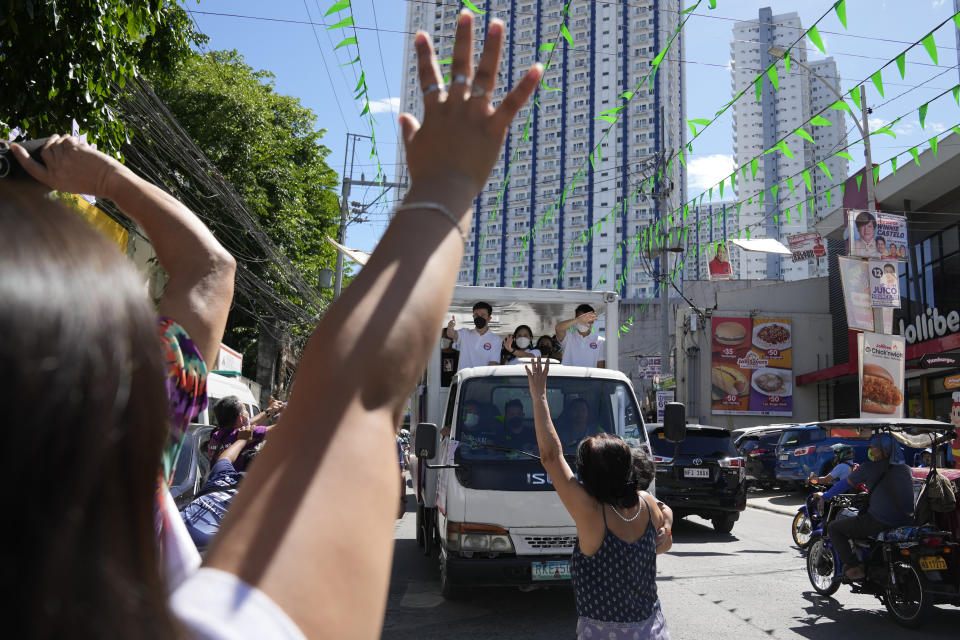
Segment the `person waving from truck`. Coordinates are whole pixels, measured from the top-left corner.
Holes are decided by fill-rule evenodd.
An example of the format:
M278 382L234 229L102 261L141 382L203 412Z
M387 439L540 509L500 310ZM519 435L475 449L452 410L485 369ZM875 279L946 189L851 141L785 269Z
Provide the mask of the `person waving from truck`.
M492 315L492 307L486 302L478 301L473 306L474 329L464 328L456 330L456 320L452 316L445 331L447 337L460 344L460 353L458 365L458 371L466 368L499 364L500 352L503 340L488 329Z
M605 338L593 332L593 325L598 317L593 308L587 304L581 304L575 309L575 318L559 322L556 326L556 335L562 345L563 351L561 365L605 368Z

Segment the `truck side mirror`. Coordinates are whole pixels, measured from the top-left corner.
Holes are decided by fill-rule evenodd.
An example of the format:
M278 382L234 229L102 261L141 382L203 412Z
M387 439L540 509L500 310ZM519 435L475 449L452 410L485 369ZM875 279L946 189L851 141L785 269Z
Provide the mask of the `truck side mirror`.
M428 460L434 458L437 452L438 429L436 425L431 423L419 423L416 428L415 435L415 445L414 447L417 457L423 460Z
M687 435L685 415L685 406L681 403L675 402L671 402L666 404L664 408L663 429L664 436L667 441L673 443L679 443L684 441Z

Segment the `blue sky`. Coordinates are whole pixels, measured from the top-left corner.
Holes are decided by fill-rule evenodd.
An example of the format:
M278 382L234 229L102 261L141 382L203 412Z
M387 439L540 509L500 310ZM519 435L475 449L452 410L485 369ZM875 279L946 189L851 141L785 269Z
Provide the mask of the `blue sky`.
M325 142L332 152L328 162L340 174L343 169L346 132L367 133L368 125L360 115L362 105L352 98L358 71L341 65L357 54L353 47L334 51L339 32L329 32L322 26L311 27L309 22L328 23L322 16L334 0L275 0L269 3L244 0L186 0L200 29L210 37L209 49L237 49L251 66L275 73L277 92L298 97L318 115L318 127L326 129ZM954 13L953 0L847 0L847 31L831 11L818 26L828 53L837 60L843 92L849 90ZM879 162L920 143L936 133L960 123L960 110L949 94L930 105L923 131L918 122L917 107L958 82L956 32L951 22L935 34L940 66L934 66L921 46L907 54L906 78L901 80L894 64L883 71L885 95L882 99L870 84L867 95L874 129L901 116L896 137L876 136L873 142L873 162ZM805 29L833 5L829 0L758 1L752 0L718 0L716 10L708 11L706 1L686 25L686 68L687 118L709 118L732 97L729 68L730 46L734 21L756 19L759 8L770 6L776 14L798 11ZM402 58L407 3L418 0L353 0L360 54L374 106L380 159L389 179L394 175L397 144L396 111L401 88L400 63ZM732 118L725 114L697 140L689 165L690 197L732 172ZM371 208L370 221L349 227L347 245L371 251L385 228L389 203ZM358 150L358 168L371 179L376 171L368 147ZM371 189L366 193L354 191L350 200L370 201L379 193ZM862 166L862 146L849 150L856 160L851 169ZM823 57L811 46L811 59ZM850 140L859 137L853 128Z

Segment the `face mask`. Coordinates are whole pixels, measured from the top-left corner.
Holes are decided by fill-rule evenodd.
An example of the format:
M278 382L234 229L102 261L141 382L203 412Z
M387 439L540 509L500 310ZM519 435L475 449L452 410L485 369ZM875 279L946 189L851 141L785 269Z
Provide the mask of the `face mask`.
M530 345L530 339L525 337L520 337L515 339L515 343L518 348L523 349L527 349Z
M487 322L485 318L479 316L474 318L474 324L477 329L482 329L486 326Z
M522 428L523 424L523 418L520 416L515 416L507 419L507 425L510 430L514 431L518 431Z
M479 417L478 414L466 414L464 417L464 426L469 427L473 427L477 425L479 421Z
M589 325L579 324L578 322L577 326L577 330L582 333L585 333L590 331L590 327Z
M441 340L441 347L444 349L449 349L452 341L449 339L445 338Z

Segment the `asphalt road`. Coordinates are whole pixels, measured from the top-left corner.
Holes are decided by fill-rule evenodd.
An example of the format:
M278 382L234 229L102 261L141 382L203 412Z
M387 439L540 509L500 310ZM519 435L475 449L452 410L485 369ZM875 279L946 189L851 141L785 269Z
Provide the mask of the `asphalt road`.
M892 621L879 601L872 597L852 594L845 585L830 599L814 593L807 580L803 556L792 545L789 516L748 507L730 535L716 535L707 522L694 517L674 525L674 549L658 560L658 590L673 640L715 638L753 639L792 638L858 640L891 637L960 638L960 607L940 606L919 633L906 632ZM514 588L469 590L459 601L447 602L440 595L436 563L423 556L414 538L414 515L409 504L406 516L397 522L393 571L382 638L409 639L571 638L575 636L576 613L571 589L562 588L524 592Z

